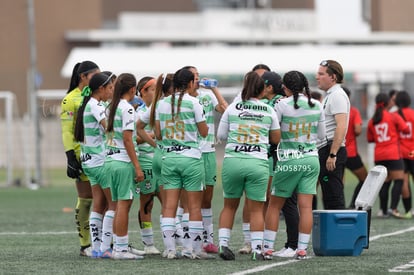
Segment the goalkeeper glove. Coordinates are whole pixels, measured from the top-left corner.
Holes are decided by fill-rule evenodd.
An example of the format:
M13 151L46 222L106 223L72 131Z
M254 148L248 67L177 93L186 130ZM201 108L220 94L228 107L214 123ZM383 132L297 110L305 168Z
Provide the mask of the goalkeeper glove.
M81 173L83 172L82 169L81 165L77 159L76 160L76 156L74 150L70 150L66 152L67 160L67 176L74 179L79 178Z

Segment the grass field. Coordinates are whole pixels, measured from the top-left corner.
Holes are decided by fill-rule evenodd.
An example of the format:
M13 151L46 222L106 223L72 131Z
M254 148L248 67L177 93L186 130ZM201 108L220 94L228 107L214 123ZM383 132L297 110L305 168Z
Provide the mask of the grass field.
M363 251L361 256L353 257L313 257L304 261L276 258L271 261L257 262L251 261L249 256L236 255L236 261L226 262L217 257L217 260L167 260L157 256L149 256L140 261L120 261L93 259L78 256L79 245L74 223L74 215L63 211L64 207L74 208L76 193L72 181L62 177L64 171L51 171L46 174L50 182L48 186L35 191L24 188L13 187L0 189L0 241L1 247L0 274L156 274L246 274L256 272L263 274L341 274L384 274L390 271L401 271L405 264L408 269L403 270L414 272L414 267L410 269L409 263L414 260L412 245L414 237L414 227L413 220L381 219L375 217L378 207L374 208L371 230L370 248ZM136 219L138 203L134 202L130 218L130 241L138 248L142 247ZM242 246L241 217L241 209L239 209L232 234L231 247L235 252ZM218 216L223 204L221 186L217 185L213 206L216 237ZM159 204L156 203L154 219L156 247L163 248L158 224ZM275 249L281 248L286 238L284 222L281 222ZM347 200L355 184L353 177L348 174L346 188Z

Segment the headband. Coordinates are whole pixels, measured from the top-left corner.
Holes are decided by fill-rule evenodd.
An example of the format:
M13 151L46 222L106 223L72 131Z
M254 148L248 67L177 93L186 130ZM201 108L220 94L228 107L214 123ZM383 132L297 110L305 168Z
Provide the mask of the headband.
M89 86L85 86L82 91L81 94L81 96L86 97L91 95L92 93L92 91L90 87Z
M143 89L144 90L150 86L154 84L156 84L156 80L153 78L151 79L141 88L140 93Z

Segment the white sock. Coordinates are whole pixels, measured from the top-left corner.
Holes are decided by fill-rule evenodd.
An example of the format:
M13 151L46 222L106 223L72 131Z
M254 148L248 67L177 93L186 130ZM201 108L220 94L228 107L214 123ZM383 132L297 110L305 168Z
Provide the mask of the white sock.
M202 238L203 230L203 222L201 221L189 221L189 234L191 238L192 242L192 250L197 254L201 252L203 240Z
M126 252L128 250L129 240L128 235L124 235L126 236L116 236L116 243L114 247L116 252Z
M250 225L250 223L243 223L242 226L243 231L244 243L247 244L251 242Z
M213 213L211 208L205 209L202 208L201 211L203 222L204 231L203 234L203 236L205 231L204 241L207 243L214 243L213 221Z
M307 234L299 232L298 241L298 250L305 250L307 249L310 238L310 234Z
M274 243L276 239L277 232L271 230L267 230L265 229L264 233L264 237L263 244L264 252L268 251L269 250L274 250Z
M114 232L112 237L113 239L113 248L115 248L116 244L117 236Z
M184 234L181 221L179 220L177 216L175 218L176 227L175 236L176 246L183 246L183 240Z
M189 234L189 213L184 213L182 217L182 222L183 236L182 240L184 249L191 251L192 251L192 240Z
M153 228L151 227L147 227L149 228L145 228L141 229L141 233L142 241L143 242L145 246L152 246L154 244L153 237Z
M176 216L179 220L181 223L182 219L184 213L184 209L182 207L178 206L176 212Z
M99 213L91 211L93 212L90 213L89 222L90 232L91 246L93 251L99 252L100 250L102 235L102 219L103 215Z
M264 232L262 231L252 231L251 234L251 247L253 252L261 253L262 251L264 235Z
M111 210L107 210L103 219L102 230L102 235L101 252L104 252L109 249L113 240L113 218L114 220L115 211Z
M162 229L164 246L165 250L170 251L174 251L176 250L174 237L175 227L175 218L163 218L162 221Z
M229 245L231 234L231 229L225 228L219 228L219 246L223 246L228 247Z

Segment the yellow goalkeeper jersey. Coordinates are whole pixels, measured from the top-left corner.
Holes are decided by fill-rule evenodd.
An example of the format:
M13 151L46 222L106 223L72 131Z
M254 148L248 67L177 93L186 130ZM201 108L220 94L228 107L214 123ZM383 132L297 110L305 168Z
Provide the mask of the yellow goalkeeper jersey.
M71 150L79 151L80 147L79 143L74 140L74 132L77 114L79 108L82 102L81 90L77 87L68 93L64 98L61 103L61 114L60 114L62 133L62 139L65 150L65 152Z

